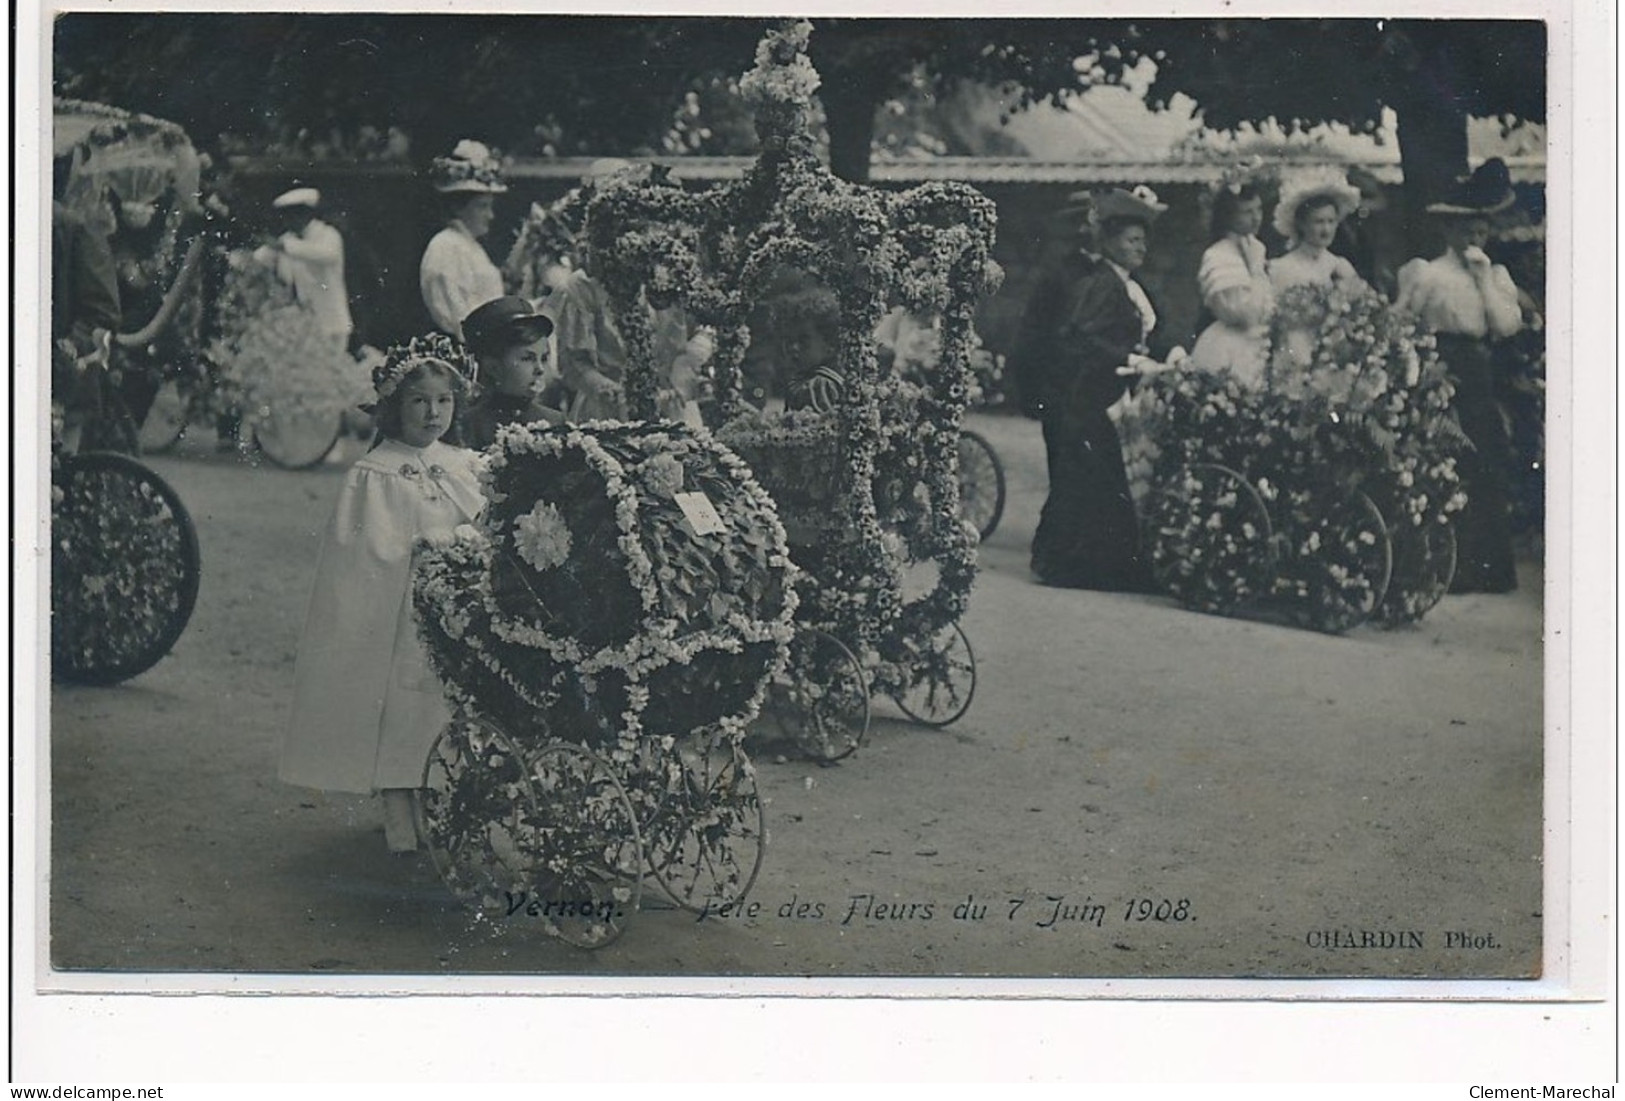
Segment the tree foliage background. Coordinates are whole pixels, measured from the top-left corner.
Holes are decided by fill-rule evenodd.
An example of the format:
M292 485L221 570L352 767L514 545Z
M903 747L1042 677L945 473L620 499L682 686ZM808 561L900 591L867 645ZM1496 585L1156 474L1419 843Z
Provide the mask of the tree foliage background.
M765 21L751 18L87 13L58 16L54 54L57 93L108 102L179 121L205 149L289 150L310 155L406 156L422 164L461 137L481 138L511 153L545 155L753 152L750 124L731 95L734 79L748 68ZM1466 117L1475 113L1544 121L1546 106L1546 31L1539 21L1315 19L1167 20L838 18L816 21L811 49L824 82L821 94L831 167L847 179L866 179L880 106L905 92L941 94L968 80L1015 90L1022 107L1116 80L1147 56L1158 65L1147 99L1158 106L1182 92L1198 102L1208 125L1222 128L1273 117L1289 125L1339 121L1361 130L1375 128L1386 105L1398 112L1407 194L1416 210L1466 169Z

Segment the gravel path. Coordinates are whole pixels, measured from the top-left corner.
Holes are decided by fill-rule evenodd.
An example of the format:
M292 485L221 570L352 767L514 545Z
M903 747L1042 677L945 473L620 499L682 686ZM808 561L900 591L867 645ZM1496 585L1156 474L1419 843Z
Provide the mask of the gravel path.
M1012 493L1003 523L987 545L966 628L980 659L975 706L946 732L911 726L886 702L866 748L841 765L822 769L759 746L759 785L769 801L771 844L752 898L761 909L721 920L649 909L614 946L588 954L541 937L522 920L473 927L422 858L385 853L376 803L282 786L273 771L316 543L343 468L290 473L194 447L151 463L181 491L199 527L206 572L195 616L172 656L118 689L55 688L50 696L49 960L62 971L289 973L296 975L508 973L601 976L1536 976L1541 958L1541 571L1525 562L1517 595L1450 597L1416 629L1328 637L1264 622L1193 615L1160 598L1050 590L1031 583L1025 555L1045 487L1041 444L1033 421L975 417L1008 465Z

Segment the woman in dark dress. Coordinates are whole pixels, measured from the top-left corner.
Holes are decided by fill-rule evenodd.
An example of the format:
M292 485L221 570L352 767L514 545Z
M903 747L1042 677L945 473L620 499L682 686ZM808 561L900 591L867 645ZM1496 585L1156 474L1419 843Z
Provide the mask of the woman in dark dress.
M1027 407L1042 418L1050 487L1032 546L1032 569L1041 582L1048 585L1116 591L1150 591L1152 578L1139 550L1136 513L1128 485L1119 437L1107 410L1124 394L1130 378L1152 366L1146 343L1157 321L1152 304L1131 275L1145 260L1149 227L1165 207L1143 186L1132 192L1117 190L1093 197L1095 251L1074 250L1043 276L1026 310L1019 348L1017 374L1031 387Z
M1413 315L1436 334L1439 357L1446 365L1455 388L1453 403L1461 428L1473 446L1458 459L1457 468L1468 503L1456 521L1458 560L1451 592L1511 592L1517 585L1506 484L1511 464L1507 432L1496 394L1494 343L1516 336L1524 326L1520 294L1505 266L1493 264L1484 249L1490 237L1492 217L1511 208L1516 199L1505 163L1492 158L1426 211L1438 220L1447 248L1434 260L1414 259L1399 269L1397 307Z

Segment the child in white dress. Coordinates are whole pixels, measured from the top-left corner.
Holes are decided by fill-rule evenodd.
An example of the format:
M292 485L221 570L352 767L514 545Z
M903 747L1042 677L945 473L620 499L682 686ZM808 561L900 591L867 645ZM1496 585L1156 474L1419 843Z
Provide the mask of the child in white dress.
M417 632L410 595L413 548L420 542L448 542L457 526L474 520L484 505L474 453L439 442L452 424L458 396L466 390L469 365L464 353L447 337L435 335L393 349L373 373L380 441L348 471L324 539L296 666L294 704L278 771L285 782L331 791L383 794L386 838L392 852L416 850L414 799L429 751L450 716L439 682L428 666Z

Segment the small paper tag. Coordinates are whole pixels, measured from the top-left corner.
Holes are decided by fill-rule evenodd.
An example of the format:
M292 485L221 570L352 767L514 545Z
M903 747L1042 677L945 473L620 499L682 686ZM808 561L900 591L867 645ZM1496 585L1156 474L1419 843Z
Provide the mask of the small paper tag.
M674 498L681 509L686 519L696 535L706 535L724 532L726 528L721 518L703 491L677 493Z
M704 427L704 423L699 404L696 400L689 399L683 403L681 414L681 422L688 427L695 429L700 429Z

